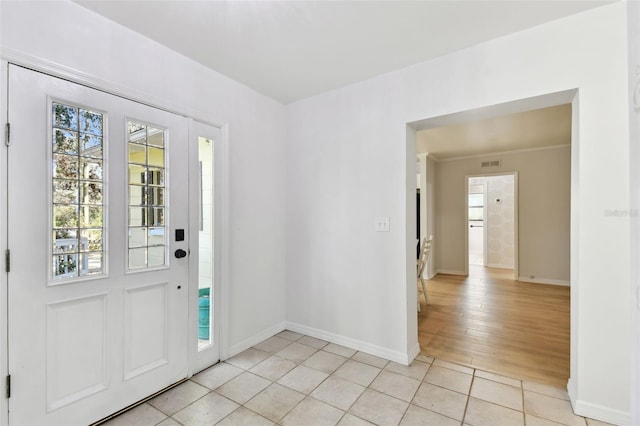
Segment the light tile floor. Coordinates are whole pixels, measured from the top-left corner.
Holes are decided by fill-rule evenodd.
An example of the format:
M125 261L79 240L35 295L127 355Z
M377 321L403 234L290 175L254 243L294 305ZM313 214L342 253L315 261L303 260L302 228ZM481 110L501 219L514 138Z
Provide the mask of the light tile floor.
M402 425L545 426L570 425L593 426L607 424L573 415L566 391L542 384L510 378L421 355L408 367L344 347L289 331L284 331L247 350L196 375L188 381L105 423L110 426L183 425L273 425L294 426L337 425L341 426L378 425Z

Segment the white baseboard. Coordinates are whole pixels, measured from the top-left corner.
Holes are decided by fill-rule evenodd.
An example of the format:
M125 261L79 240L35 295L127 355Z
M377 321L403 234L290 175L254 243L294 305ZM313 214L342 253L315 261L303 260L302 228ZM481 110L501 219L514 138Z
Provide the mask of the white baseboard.
M419 354L420 350L418 343L408 351L406 353L395 351L366 342L340 335L313 328L299 324L286 321L286 329L299 333L340 345L375 356L393 361L407 366Z
M285 322L281 322L245 340L230 347L228 351L226 351L225 356L222 361L242 352L247 349L254 346L262 341L271 337L279 333L285 329Z
M577 399L577 389L574 381L570 378L567 385L567 390L574 413L581 416L620 426L627 426L631 424L631 417L630 412L625 412L596 404L581 401Z
M407 362L401 364L408 365L416 358L416 356L420 354L420 347L419 342L415 342L417 343L409 350L407 358Z
M519 276L517 281L525 282L541 284L557 285L562 286L570 286L570 281L564 280L549 279L541 278L531 278L524 276Z
M631 425L631 419L630 412L626 412L599 405L578 400L574 405L573 403L575 414L608 423L621 426L627 426Z
M576 401L577 397L577 389L574 381L570 378L569 379L567 383L567 390L569 398L571 402L572 406L575 406L574 401Z
M436 273L442 274L453 275L461 275L463 276L468 275L462 270L454 270L442 269L438 269Z

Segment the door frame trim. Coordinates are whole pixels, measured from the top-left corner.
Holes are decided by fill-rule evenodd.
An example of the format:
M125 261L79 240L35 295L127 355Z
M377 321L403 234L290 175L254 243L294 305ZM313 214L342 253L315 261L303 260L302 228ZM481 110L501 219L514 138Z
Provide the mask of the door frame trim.
M9 100L8 91L8 62L0 61L0 72L3 76L0 79L0 92L3 96L0 100L0 114L2 126L2 140L0 152L0 170L4 169L4 178L0 180L0 253L4 254L7 250L8 238L8 223L7 219L8 207L8 150L5 141L6 124L8 121L8 104ZM7 284L8 280L8 274L5 270L4 261L0 275L0 312L4 313L0 320L2 325L0 328L0 378L5 378L8 374L8 288ZM4 425L8 424L8 398L4 395L0 395L0 424Z

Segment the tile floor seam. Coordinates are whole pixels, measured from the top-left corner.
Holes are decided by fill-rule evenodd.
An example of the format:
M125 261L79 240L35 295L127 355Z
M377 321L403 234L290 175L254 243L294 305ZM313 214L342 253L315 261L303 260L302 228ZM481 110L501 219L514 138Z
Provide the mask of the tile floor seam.
M465 420L467 415L468 409L469 404L471 396L471 390L473 386L473 383L475 379L475 368L473 371L471 382L470 384L468 393L466 395L466 401L461 423L461 424L465 424ZM435 359L434 357L434 361L435 363Z
M311 392L310 392L308 396L313 398L328 405L332 407L343 411L348 412L351 407L355 404L360 395L345 409L338 407L330 402L321 400L316 397L315 398L312 394L317 388L321 386L322 382L318 387ZM325 381L329 379L333 375L329 375L325 380ZM366 386L363 390L363 393L367 388ZM349 382L349 383L354 384L353 382Z
M522 423L526 426L527 420L526 422L525 400L524 391L525 393L524 386L524 382L522 379L520 382L521 386L521 390L522 406L522 410L524 418L524 423Z
M279 421L274 421L268 418L267 419L267 420L273 422L275 426L276 425L281 425L281 421L296 407L306 398L303 398L282 415ZM259 415L266 418L266 417L261 414L256 412ZM279 385L289 389L291 389L283 385ZM256 411L249 409L251 408L245 407L254 412ZM272 383L276 384L278 383L274 382ZM297 393L298 391L293 390Z
M401 417L398 423L398 425L402 424L402 422L407 415L408 410L411 405L411 403L409 403L405 409L402 416Z
M428 382L427 382L423 380L421 383L426 383L433 386L449 391L454 392L460 395L466 396L470 396L470 394L468 392L467 394L460 392L456 390L450 389L440 385Z
M284 419L299 405L305 400L308 395L304 395L306 396L303 398L297 403L293 406L292 405L291 409L286 412L287 413L283 415L279 421L275 422L273 422L277 425L282 426Z
M408 403L406 408L405 408L402 416L401 417L399 423L398 421L398 425L400 425L407 414L408 410L411 405L411 402L415 396L417 389L415 390L411 399ZM381 369L381 370L378 374L378 376L382 373L383 369ZM392 396L383 392L380 392L388 396ZM418 385L418 389L419 387L421 385ZM395 398L399 400L401 399L397 398ZM401 401L406 402L406 401L401 400Z
M229 417L238 410L242 407L244 407L244 405L241 405L229 413L224 417L220 419L215 423L214 422L214 426L217 424L221 423L223 421L228 417Z
M336 407L324 401L322 401L312 396L311 397L311 393L307 395L298 403L298 404L289 411L292 411L305 400L308 398L314 399L314 400L324 404L328 405L333 408L334 408L344 412L343 413L339 420L336 422L336 426L340 421L348 412L348 410L343 410L342 408ZM286 418L286 414L282 419Z
M418 407L445 417L446 417L455 421L459 421L461 425L463 425L470 396L471 388L473 384L473 377L475 377L475 368L472 377L472 381L470 385L468 394L464 394L459 392L436 384L430 383L425 381L428 374L432 367L435 363L436 358L432 356L433 360L429 365L428 363L428 367L424 377L419 386L418 391L423 382L433 386L462 395L466 397L465 405L465 409L462 416L462 421L449 416L424 407L422 407L416 404L413 404L415 397L411 400L410 405L412 404Z
M199 384L195 382L192 383L194 383L205 388L209 390L210 391L206 393L191 402L185 406L181 408L172 414L169 414L165 412L159 408L154 406L148 401L149 405L163 413L165 416L170 417L180 412L193 404L208 395L213 391L206 387ZM171 389L170 390L176 389L180 386L178 386ZM190 379L184 382L185 383L191 381Z
M336 425L338 425L347 414L347 411L344 411L342 415L335 424Z
M305 396L296 406L298 405L307 398L313 398L313 399L331 406L333 407L331 404L329 404L323 401L321 401L316 398L312 397L312 393L325 382L328 378L332 376L332 374L328 374L326 378L325 378L315 387L308 392ZM319 371L320 370L317 370L312 367L307 367L315 371ZM343 410L342 409L338 407L334 407L335 408L341 410ZM283 420L286 416L286 415L282 418ZM303 365L301 362L299 365ZM320 371L321 373L325 373L321 371ZM295 408L293 406L292 410Z
M423 407L420 406L412 402L408 405L412 405L414 406L438 415L457 422L463 423L463 420L460 420L450 416L446 414L440 413L431 409Z
M524 390L520 389L521 391L522 405L522 410L518 409L511 406L505 405L503 403L490 400L486 399L479 395L471 395L472 386L471 385L469 396L498 406L517 411L522 411L524 414ZM494 381L493 383L496 383L501 385L508 386L515 388L515 386L508 385L503 383ZM472 384L475 382L476 377L475 375ZM478 379L484 380L488 380L481 377Z
M570 401L570 400L562 398L559 398L555 396L546 394L545 393L537 392L532 390L526 389L526 391L537 395L541 395L547 397L556 399L562 401ZM525 389L523 389L523 394L525 390Z

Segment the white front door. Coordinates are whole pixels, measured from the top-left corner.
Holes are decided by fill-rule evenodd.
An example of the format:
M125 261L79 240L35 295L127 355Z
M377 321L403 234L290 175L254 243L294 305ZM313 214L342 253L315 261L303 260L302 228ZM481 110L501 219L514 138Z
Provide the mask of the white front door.
M8 242L11 258L8 286L9 372L11 376L10 425L76 425L91 423L188 376L188 256L189 230L188 189L188 120L179 116L15 66L9 66L9 120L11 127L11 144L8 149Z

